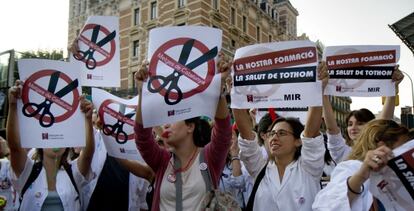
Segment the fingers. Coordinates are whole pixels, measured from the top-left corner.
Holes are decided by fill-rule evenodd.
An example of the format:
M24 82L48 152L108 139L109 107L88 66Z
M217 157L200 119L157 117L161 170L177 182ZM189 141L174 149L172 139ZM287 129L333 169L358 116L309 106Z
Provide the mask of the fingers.
M146 61L142 63L139 70L135 73L135 80L140 81L146 81L149 75L148 71L148 67L149 63L145 60L143 61Z
M9 102L10 104L14 104L18 101L16 100L21 98L21 94L23 87L23 81L17 80L16 79L15 85L9 88Z
M324 80L325 78L329 78L328 69L325 61L321 61L319 65L318 66L318 79L320 80Z
M399 65L396 65L395 69L394 67L394 71L392 75L392 81L397 83L398 84L404 79L404 75L400 69L399 70Z
M92 115L93 107L93 103L88 100L87 100L85 95L83 95L79 97L80 103L80 108L83 113L87 114L87 116Z
M79 52L79 48L78 39L79 41L78 37L76 38L75 38L68 49L68 51L69 51L73 54L77 54L78 50Z
M385 146L382 146L374 150L368 152L364 161L373 171L378 171L386 165L387 165L387 163L392 157L392 150Z

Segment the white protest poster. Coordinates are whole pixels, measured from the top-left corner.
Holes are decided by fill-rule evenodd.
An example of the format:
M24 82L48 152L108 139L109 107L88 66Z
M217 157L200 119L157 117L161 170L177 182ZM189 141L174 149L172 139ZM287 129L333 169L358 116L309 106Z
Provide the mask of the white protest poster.
M72 147L85 146L85 120L84 115L80 110L80 103L79 98L81 94L81 87L79 81L80 74L79 70L75 64L61 61L34 59L20 59L18 65L20 78L24 83L21 98L17 103L20 136L22 148L43 148Z
M400 51L400 47L392 45L369 45L361 46L329 46L325 48L323 59L327 62L330 78L327 86L325 89L325 95L344 96L360 96L365 97L388 96L395 96L395 86L391 79L394 68L399 59Z
M102 138L109 155L123 159L136 160L142 160L141 156L137 149L135 142L134 130L136 111L138 97L128 100L120 98L98 88L92 88L92 100L94 105L98 112L99 119L102 124Z
M149 61L149 78L143 85L142 107L144 127L156 126L174 122L198 116L207 116L213 120L220 93L220 74L216 74L216 64L222 41L222 31L214 28L197 26L180 26L178 27L169 27L157 28L150 31L149 36L149 42L148 55Z
M77 63L81 70L81 80L82 86L116 87L120 87L120 58L119 39L120 35L119 30L119 18L111 16L90 16L86 22L78 37L78 41L79 49L77 53L70 55L70 62Z
M236 50L233 71L233 87L231 91L231 108L258 108L281 107L297 107L318 106L322 105L322 90L321 83L317 78L317 54L315 44L310 41L286 41L253 45L244 47Z
M269 110L268 108L261 108L257 110L256 115L256 122L258 123L263 116L270 112L274 112L275 113L277 117L281 117L288 118L286 117L297 118L303 124L305 124L306 123L307 115L308 108L307 107L303 107L293 108L286 107L282 108L274 108Z
M414 207L414 140L412 140L393 150L394 158L389 161L387 166L386 166L378 172L372 172L370 176L370 192L381 201L387 211L411 211Z

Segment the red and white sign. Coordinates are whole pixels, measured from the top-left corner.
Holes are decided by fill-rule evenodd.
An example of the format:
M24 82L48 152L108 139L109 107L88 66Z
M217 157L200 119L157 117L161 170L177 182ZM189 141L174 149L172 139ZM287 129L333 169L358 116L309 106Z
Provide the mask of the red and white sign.
M280 107L297 107L318 106L322 104L321 82L317 80L317 51L314 43L309 41L286 41L288 42L267 43L247 46L236 50L233 71L233 87L231 93L232 102L231 108L257 108Z
M220 75L216 73L216 61L218 53L221 48L221 30L207 27L193 26L181 26L179 27L166 27L154 29L150 31L148 52L149 60L149 78L143 85L142 109L143 113L143 122L145 127L160 125L186 119L197 116L207 116L214 119L216 106L220 92Z
M372 172L369 179L370 182L369 189L372 194L381 201L387 211L410 211L413 209L414 201L414 187L413 183L414 171L414 140L412 140L393 150L394 158L389 161L387 165L378 172Z
M128 100L117 97L101 89L93 88L92 93L93 104L97 108L99 117L102 124L102 136L104 143L109 155L120 158L132 160L143 160L136 147L134 129L137 103L138 99L137 97Z
M110 16L92 16L89 17L78 38L79 51L75 54L70 54L70 61L78 64L81 69L82 80L81 81L83 86L120 87L120 72L119 27L119 18Z
M395 96L395 86L391 79L395 66L399 59L400 46L386 45L371 46L367 45L368 46L330 46L325 48L324 53L324 59L327 63L330 77L329 81L324 93L327 95L342 96L363 96L367 97L386 96Z
M18 103L18 114L20 134L22 147L30 148L76 147L85 145L85 124L84 115L79 108L79 98L81 91L81 87L79 83L79 69L77 69L75 64L59 61L32 59L23 59L18 62L20 78L25 82L22 91L22 99Z

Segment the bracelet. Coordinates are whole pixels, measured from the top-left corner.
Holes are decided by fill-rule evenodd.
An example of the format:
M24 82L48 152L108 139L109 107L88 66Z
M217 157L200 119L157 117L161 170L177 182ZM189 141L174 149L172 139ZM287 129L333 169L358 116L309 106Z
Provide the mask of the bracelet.
M240 162L240 160L239 156L233 156L235 157L231 157L231 162L233 162L235 160L239 160Z
M355 192L357 191L352 190L349 184L349 178L350 180L351 176L349 176L346 181L348 190L353 193L358 195L362 193L364 191L364 187L363 183L361 187L362 187L362 188L360 192Z

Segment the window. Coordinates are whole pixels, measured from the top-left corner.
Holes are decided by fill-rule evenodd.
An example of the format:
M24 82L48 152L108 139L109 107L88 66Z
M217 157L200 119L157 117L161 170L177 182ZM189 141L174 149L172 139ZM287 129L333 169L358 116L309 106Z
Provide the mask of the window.
M236 41L232 39L231 42L231 47L235 48L236 46Z
M212 6L214 10L218 10L219 8L219 0L212 0Z
M236 25L236 12L235 8L232 7L231 10L230 18L231 22L232 25Z
M178 8L181 8L185 6L185 0L178 0L177 4L178 2Z
M269 35L268 38L268 42L272 42L272 35Z
M260 28L258 25L256 28L256 38L257 42L260 42L260 37L261 33Z
M182 23L177 24L177 26L185 26L187 24L184 22Z
M276 10L272 10L272 18L277 21L278 19L278 14Z
M157 2L155 1L153 2L151 2L150 7L151 11L150 9L151 14L150 15L150 19L152 20L156 18L157 18Z
M140 21L140 8L136 8L134 11L134 25L139 25Z
M135 40L137 41L133 41L133 49L132 56L134 57L138 57L139 55L139 40Z
M243 16L242 21L242 28L243 32L246 32L247 30L247 20L246 16Z
M134 90L138 87L136 87L135 77L135 73L137 72L132 72L132 81L131 79L132 83L132 87Z

